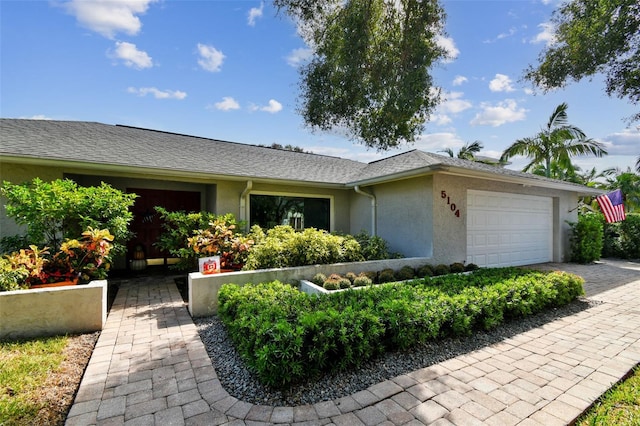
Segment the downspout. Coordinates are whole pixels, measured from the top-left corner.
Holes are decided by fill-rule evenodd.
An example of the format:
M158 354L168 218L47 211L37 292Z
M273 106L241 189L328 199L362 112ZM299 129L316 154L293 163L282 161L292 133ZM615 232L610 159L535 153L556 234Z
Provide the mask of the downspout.
M377 208L376 197L372 194L361 190L359 185L354 186L355 192L371 199L371 236L377 236L377 231L376 222L377 224L376 215Z
M240 220L246 222L248 227L249 224L248 221L247 207L247 203L246 198L252 188L252 181L250 180L246 182L246 187L243 191L240 196Z

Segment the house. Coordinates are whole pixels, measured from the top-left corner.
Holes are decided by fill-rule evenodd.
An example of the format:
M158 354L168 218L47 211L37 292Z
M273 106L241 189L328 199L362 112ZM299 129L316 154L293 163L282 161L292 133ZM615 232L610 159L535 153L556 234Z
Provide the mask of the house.
M39 177L44 180L70 178L82 185L96 185L103 181L121 190L138 194L132 227L137 236L130 244L143 244L149 258L163 261L164 255L152 246L161 231L161 223L153 207L159 205L171 210L207 210L218 214L231 213L250 224L270 225L287 222L296 228L313 227L356 234L363 229L388 241L391 249L409 257L429 257L436 263L472 262L482 266L523 265L550 261L561 262L568 259L570 221L577 221L576 207L580 196L600 194L591 188L480 163L414 150L369 163L328 156L282 150L126 126L88 122L0 119L0 180L16 183ZM13 235L21 231L5 214L3 205L0 214L0 236Z

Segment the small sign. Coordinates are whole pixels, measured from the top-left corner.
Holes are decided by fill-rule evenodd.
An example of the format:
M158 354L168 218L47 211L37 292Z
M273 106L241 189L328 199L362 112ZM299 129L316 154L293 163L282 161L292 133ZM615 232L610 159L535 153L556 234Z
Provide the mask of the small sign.
M214 274L220 272L220 257L218 256L208 257L198 259L199 265L199 271L203 274Z

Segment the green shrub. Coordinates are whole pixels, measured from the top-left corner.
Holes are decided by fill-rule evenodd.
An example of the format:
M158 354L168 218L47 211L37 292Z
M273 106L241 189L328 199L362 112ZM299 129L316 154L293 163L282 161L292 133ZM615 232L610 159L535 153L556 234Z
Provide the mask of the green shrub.
M322 285L324 289L329 290L336 290L340 288L340 279L338 278L327 278Z
M437 264L433 269L434 275L437 276L446 275L450 273L450 268L448 265L444 264Z
M51 182L45 182L36 177L32 181L21 184L15 184L5 181L0 189L0 194L7 199L6 214L18 224L27 227L27 238L29 245L47 246L53 251L57 251L64 240L76 238L89 228L98 229L108 229L114 237L113 246L113 253L124 253L125 244L131 236L128 226L133 217L131 210L137 195L120 191L103 182L100 186L86 187L80 186L70 179L58 179Z
M339 288L342 289L347 289L351 287L352 283L348 278L342 277L339 281Z
M324 274L320 273L318 273L314 275L314 276L311 280L311 282L317 285L322 286L327 279L327 278Z
M475 271L480 268L479 267L479 266L473 263L470 263L464 266L466 267L464 268L465 272L470 272Z
M599 259L602 253L603 241L603 223L601 214L595 214L589 213L580 215L577 223L570 223L571 229L570 245L571 249L571 261L579 263L589 263Z
M402 281L409 280L415 278L415 269L410 266L403 266L401 269L395 272L395 276L396 280Z
M620 222L619 228L620 230L620 245L622 253L622 257L628 259L640 259L640 214L629 213L624 221Z
M388 268L383 270L378 274L378 282L381 283L385 283L392 282L396 281L395 275L393 270Z
M363 230L354 236L360 245L362 254L365 260L381 260L391 258L388 249L388 243L382 238L378 236L372 236Z
M356 274L352 272L347 272L349 273L345 274L345 278L347 278L353 285L353 283L357 276Z
M355 367L385 351L405 348L441 337L467 335L477 328L489 329L501 324L504 320L534 313L551 306L566 304L582 293L583 280L575 275L560 272L546 273L515 268L480 269L472 274L450 275L383 286L375 286L359 291L337 292L321 296L309 296L279 282L242 286L224 285L219 292L219 314L243 359L265 384L281 388L324 372Z
M426 264L417 269L417 277L420 278L430 277L434 275L433 269L431 265L427 264Z
M306 228L301 232L297 232L290 226L277 226L267 231L265 235L260 228L253 227L250 236L255 242L250 252L244 269L248 270L321 264L362 261L363 259L358 242L353 237L335 235L313 228Z
M3 256L4 257L0 257L0 291L8 291L24 289L30 287L26 284L26 280L29 275L28 269L24 267L14 267L13 263L8 258Z
M368 286L372 285L372 281L365 273L361 273L355 278L353 282L353 286L356 287Z
M465 271L465 265L462 263L457 262L450 265L450 272L453 273L461 273Z

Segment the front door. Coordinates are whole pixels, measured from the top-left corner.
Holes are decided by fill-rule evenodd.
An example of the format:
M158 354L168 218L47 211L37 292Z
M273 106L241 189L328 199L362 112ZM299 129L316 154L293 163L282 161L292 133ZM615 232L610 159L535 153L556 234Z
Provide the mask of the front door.
M148 260L152 259L156 261L163 259L164 264L169 254L158 249L155 244L163 230L162 226L163 222L155 209L156 205L171 211L197 212L201 210L200 192L133 188L127 188L127 192L134 193L138 195L133 208L133 218L130 227L135 236L128 242L128 256L130 257L137 245L141 245Z

